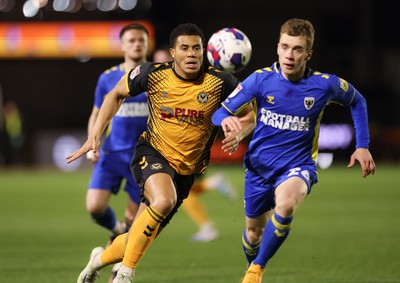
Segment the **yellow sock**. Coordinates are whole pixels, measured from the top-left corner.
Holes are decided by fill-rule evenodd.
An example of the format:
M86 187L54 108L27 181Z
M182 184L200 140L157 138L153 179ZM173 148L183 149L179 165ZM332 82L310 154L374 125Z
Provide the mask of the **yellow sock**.
M209 218L204 207L199 198L199 196L197 192L191 191L189 194L188 198L184 200L182 206L185 211L197 224L199 226L209 221Z
M147 249L155 238L161 222L166 218L151 207L148 207L145 212L144 210L140 215L135 221L130 230L123 260L123 265L131 268L135 268L137 264L144 254Z
M124 254L128 237L128 233L124 233L115 238L109 247L102 253L101 257L101 261L103 265L107 265L119 262L123 259Z

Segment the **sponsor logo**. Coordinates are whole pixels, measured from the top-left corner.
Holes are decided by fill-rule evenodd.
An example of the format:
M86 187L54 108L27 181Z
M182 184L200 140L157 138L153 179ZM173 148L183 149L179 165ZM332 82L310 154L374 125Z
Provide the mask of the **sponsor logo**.
M243 88L240 83L235 89L228 97L228 98L232 98L236 96L242 89Z
M122 117L147 117L149 114L148 106L147 103L143 102L137 103L139 102L124 102L120 107L118 111L115 115L115 116Z
M310 124L310 118L308 117L295 116L291 115L281 114L275 113L262 107L261 112L260 122L264 123L265 125L284 130L301 131L308 131Z
M140 66L138 66L132 71L131 72L129 77L132 81L139 73L140 75Z
M203 125L204 123L205 115L205 111L201 111L193 109L178 108L172 109L168 107L162 107L160 108L161 112L161 120L165 121L166 120L175 117L178 123L180 124L187 123L193 125Z
M315 101L314 97L305 97L304 100L304 105L307 110L310 110L314 105L314 101Z
M273 96L267 96L267 103L271 104L275 104L275 102L273 101L275 97Z
M161 120L166 121L164 120L169 119L173 117L174 116L174 112L173 109L172 109L168 107L163 106L160 108L161 112Z

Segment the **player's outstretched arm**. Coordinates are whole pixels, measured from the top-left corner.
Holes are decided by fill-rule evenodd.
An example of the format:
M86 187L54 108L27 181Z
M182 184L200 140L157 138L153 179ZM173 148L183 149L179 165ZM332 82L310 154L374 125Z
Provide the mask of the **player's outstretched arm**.
M361 176L365 177L371 174L375 174L376 166L372 156L368 149L364 148L357 148L350 158L350 161L347 167L349 168L353 167L357 159L358 163L359 162L362 169L363 175Z
M79 158L86 153L91 150L96 154L98 151L100 143L100 138L105 128L117 112L120 106L123 102L125 98L130 97L125 81L126 79L124 75L111 92L107 94L101 107L94 125L92 130L90 132L87 140L80 149L67 156L67 163L71 163L73 161Z
M99 108L98 108L95 106L93 106L91 114L88 121L87 132L89 137L90 135L90 134L93 130L95 122L97 118L99 112ZM91 163L94 164L99 160L99 152L94 153L92 152L88 152L88 153L86 156L88 160L90 160ZM92 154L89 154L90 153Z

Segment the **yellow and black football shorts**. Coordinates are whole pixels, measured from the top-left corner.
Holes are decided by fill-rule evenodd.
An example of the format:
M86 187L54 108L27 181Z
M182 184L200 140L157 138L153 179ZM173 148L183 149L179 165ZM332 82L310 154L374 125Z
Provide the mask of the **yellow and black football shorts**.
M161 224L164 228L169 222L177 211L183 201L187 197L195 179L195 175L180 175L171 167L166 159L153 147L145 140L139 140L135 150L135 153L131 163L131 170L138 185L142 192L144 191L144 185L148 177L157 173L165 173L171 176L177 193L177 202L175 207ZM149 207L150 204L148 200L144 198L143 193L142 194L142 202L146 203Z

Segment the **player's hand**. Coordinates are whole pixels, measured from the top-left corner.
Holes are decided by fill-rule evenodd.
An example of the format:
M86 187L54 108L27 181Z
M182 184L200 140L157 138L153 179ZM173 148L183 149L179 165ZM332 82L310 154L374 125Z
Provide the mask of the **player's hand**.
M70 163L84 155L91 150L92 150L95 155L98 151L98 149L99 143L89 140L87 140L82 146L82 147L66 157L67 161L67 163Z
M225 139L222 140L222 144L223 144L222 149L224 152L228 152L230 156L231 155L236 151L239 145L240 139L237 135L237 132L231 131L227 132L224 132L225 136Z
M368 149L364 148L357 148L353 154L351 156L350 161L347 167L350 168L354 166L356 160L360 163L363 173L362 177L365 177L371 174L375 174L376 166L371 154L370 153Z
M239 118L235 116L230 116L225 118L224 118L221 123L222 130L223 130L225 135L226 137L228 132L234 131L239 132L242 128L241 122L240 118Z

